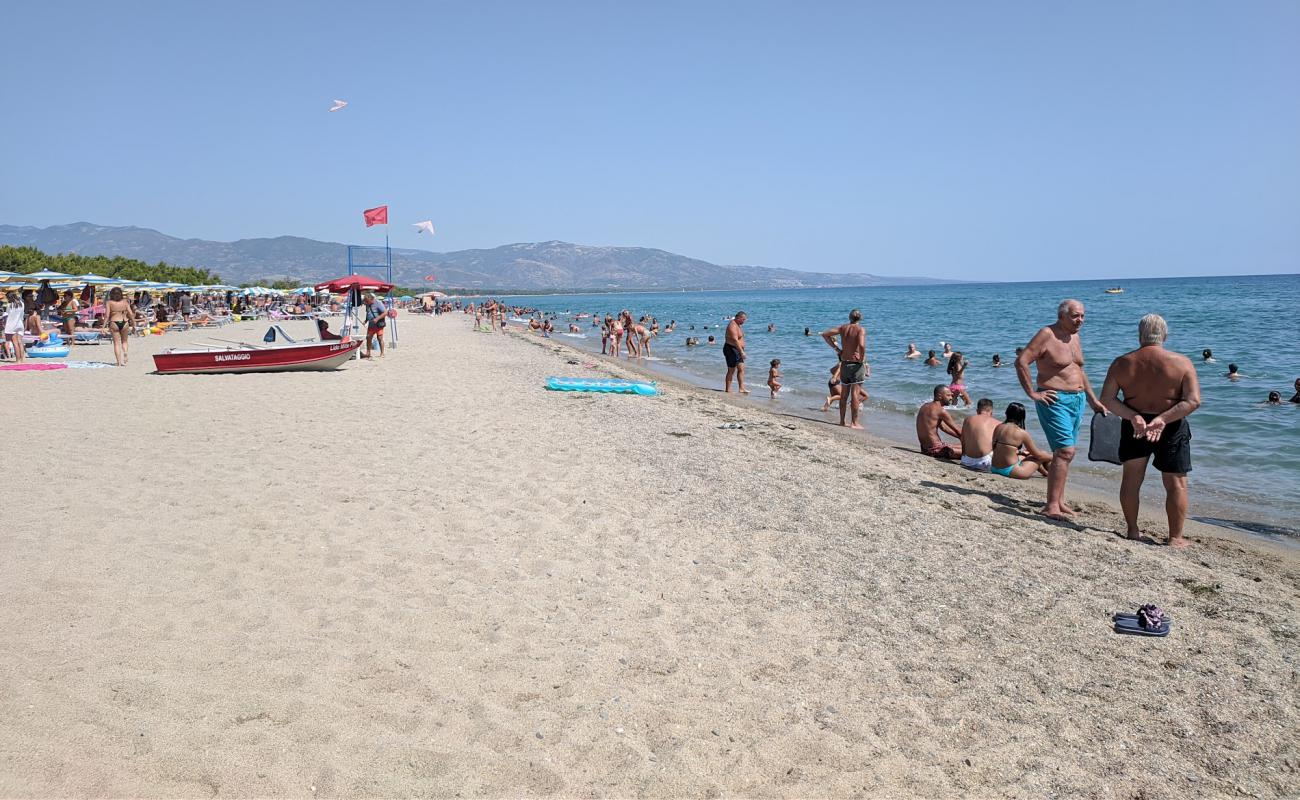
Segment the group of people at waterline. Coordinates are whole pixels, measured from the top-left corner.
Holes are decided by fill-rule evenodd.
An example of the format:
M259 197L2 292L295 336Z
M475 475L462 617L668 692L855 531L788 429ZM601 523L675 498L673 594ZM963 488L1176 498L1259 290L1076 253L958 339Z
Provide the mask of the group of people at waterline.
M1120 499L1129 538L1142 538L1138 525L1140 490L1150 463L1163 475L1171 547L1187 546L1183 533L1187 507L1187 475L1191 468L1191 428L1187 417L1201 405L1199 381L1191 359L1163 348L1169 332L1165 320L1155 313L1143 317L1138 324L1138 347L1111 363L1099 397L1086 376L1081 332L1086 316L1083 303L1069 299L1059 304L1056 321L1039 330L1013 360L1021 386L1034 407L1048 444L1042 450L1025 427L1027 407L1018 401L1008 404L1001 420L995 419L992 399L980 398L973 413L959 426L947 410L958 398L971 405L964 378L967 363L961 352L945 347L949 382L933 387L933 399L921 406L916 415L916 429L921 452L935 458L960 462L966 468L1022 479L1045 474L1048 494L1041 514L1067 520L1077 513L1065 500L1066 487L1086 411L1121 418L1120 460L1123 464ZM871 373L861 312L854 308L845 323L821 332L821 337L836 353L825 408L837 400L841 426L861 428L860 413L867 396L864 385ZM739 310L727 323L721 347L726 364L723 391L748 393L745 382L747 314ZM634 324L626 311L618 316L624 335L652 338L645 320ZM781 390L779 360L770 361L767 378L772 397ZM943 363L932 350L925 361L932 366ZM905 357L918 359L922 354L912 345ZM636 352L649 344L635 341Z
M1191 468L1191 429L1187 417L1201 405L1198 377L1191 359L1163 348L1169 332L1164 318L1152 313L1138 323L1138 348L1113 360L1099 397L1086 377L1081 332L1086 316L1082 302L1068 299L1059 305L1055 322L1040 329L1017 354L1014 364L1024 393L1033 403L1049 447L1041 450L1025 427L1026 406L1019 402L1009 403L1001 421L994 418L992 399L980 398L973 414L958 426L947 410L959 396L970 403L964 382L965 361L960 351L949 354L950 383L934 386L932 399L917 410L916 430L921 452L934 458L957 461L967 468L1022 479L1045 474L1048 494L1041 514L1067 520L1077 512L1065 501L1065 490L1086 410L1121 418L1119 457L1123 464L1120 499L1130 539L1142 538L1138 525L1140 489L1150 462L1162 473L1171 547L1187 546L1183 534L1187 505L1187 474ZM860 310L853 309L845 323L821 333L839 360L832 377L838 380L840 425L860 429L859 412L866 395L862 385L870 374ZM729 392L734 374L743 392L744 312L739 312L729 324L724 351L728 368L723 388ZM905 357L920 356L913 345ZM933 350L926 361L938 362Z

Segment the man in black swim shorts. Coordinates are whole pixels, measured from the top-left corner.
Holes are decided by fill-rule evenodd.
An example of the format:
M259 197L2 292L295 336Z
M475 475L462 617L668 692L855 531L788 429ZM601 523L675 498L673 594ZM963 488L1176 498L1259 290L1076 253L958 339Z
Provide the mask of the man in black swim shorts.
M1191 468L1191 429L1186 417L1200 406L1199 382L1194 366L1185 356L1167 351L1163 346L1168 334L1167 323L1158 314L1148 314L1139 321L1140 348L1117 358L1108 370L1100 401L1123 420L1119 454L1123 464L1120 499L1130 539L1141 539L1138 521L1140 490L1150 458L1161 473L1168 500L1166 504L1169 528L1168 546L1185 547L1190 543L1182 536L1187 510L1187 473Z
M745 388L744 381L745 341L742 327L748 317L744 311L738 311L728 325L726 331L723 352L727 368L723 391L730 394L733 377L737 379L738 392L742 394L748 394L749 390Z

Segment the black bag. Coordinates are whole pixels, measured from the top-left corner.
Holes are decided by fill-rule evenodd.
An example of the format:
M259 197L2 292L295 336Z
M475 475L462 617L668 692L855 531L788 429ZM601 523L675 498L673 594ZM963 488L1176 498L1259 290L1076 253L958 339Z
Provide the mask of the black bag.
M1122 419L1117 415L1113 414L1103 415L1098 413L1093 416L1090 426L1090 437L1088 457L1090 461L1104 462L1119 465L1123 463L1119 456L1119 449L1121 437Z

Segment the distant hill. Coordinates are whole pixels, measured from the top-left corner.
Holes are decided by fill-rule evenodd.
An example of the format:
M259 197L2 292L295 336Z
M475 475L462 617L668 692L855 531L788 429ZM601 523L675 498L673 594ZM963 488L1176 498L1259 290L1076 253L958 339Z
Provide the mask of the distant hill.
M498 290L644 290L813 288L930 283L941 282L923 278L885 277L861 273L833 274L754 266L722 266L652 248L592 246L552 241L441 253L393 248L395 281L402 286L422 286L426 275L435 274L440 287ZM0 245L33 246L45 252L128 257L148 262L165 261L172 265L199 267L219 274L224 282L239 283L286 279L309 283L346 273L346 245L290 236L223 242L176 238L148 228L101 226L83 222L44 228L0 225Z

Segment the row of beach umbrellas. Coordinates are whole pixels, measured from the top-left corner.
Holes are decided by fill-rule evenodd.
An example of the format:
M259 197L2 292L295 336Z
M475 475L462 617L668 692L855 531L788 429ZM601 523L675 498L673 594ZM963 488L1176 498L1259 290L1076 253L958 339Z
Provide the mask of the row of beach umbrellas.
M50 287L56 290L71 289L86 285L115 286L130 291L154 291L171 292L175 291L216 292L234 291L246 296L318 294L314 287L303 287L293 290L283 290L260 286L242 288L223 284L195 285L173 282L140 281L106 277L92 273L78 276L47 270L25 274L0 271L0 288L38 288L41 282L49 282Z
M125 290L182 291L221 291L234 290L238 287L222 285L192 285L174 282L139 281L106 277L92 273L78 276L47 270L25 274L0 271L0 286L7 288L38 288L41 282L48 282L51 287L57 290L76 288L85 285L117 286Z
M78 276L47 270L25 274L0 271L0 288L38 288L42 282L48 282L51 288L58 290L77 288L84 285L113 286L132 291L172 291L215 292L234 291L244 296L268 296L342 294L353 288L384 292L391 291L392 286L376 279L354 275L313 286L304 286L289 291L260 286L241 288L221 284L207 285L194 285L172 282L137 281L106 277L91 273ZM401 300L413 300L412 296L404 295ZM443 296L438 292L431 292L435 296Z

